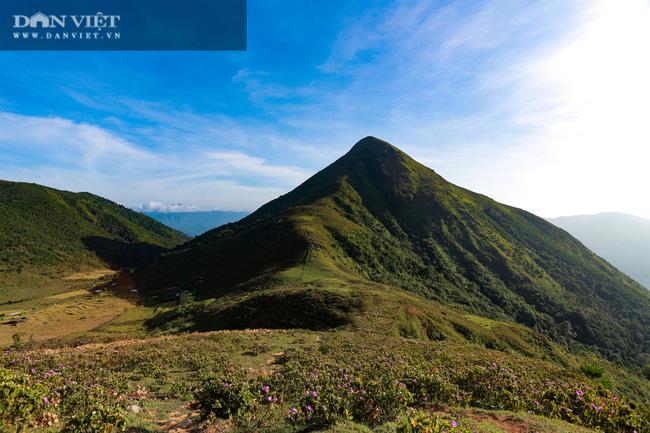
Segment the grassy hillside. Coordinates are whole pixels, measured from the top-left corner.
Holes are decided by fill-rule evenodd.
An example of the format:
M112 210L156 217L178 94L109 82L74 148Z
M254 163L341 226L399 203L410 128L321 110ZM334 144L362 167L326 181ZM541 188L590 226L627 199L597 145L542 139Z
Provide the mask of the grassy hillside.
M54 278L58 279L70 273L101 268L135 266L186 240L186 236L147 217L103 198L87 193L71 193L33 184L0 181L0 293L0 299L4 300L30 295L37 287Z
M293 285L303 289L307 283L321 290L345 281L352 293L365 281L374 281L403 289L444 304L453 304L469 312L497 320L515 321L542 332L559 342L569 345L576 343L595 349L610 359L642 364L650 349L650 294L638 284L595 255L563 230L525 211L500 204L486 197L453 185L386 142L370 137L359 142L347 154L291 192L265 205L243 220L209 232L172 251L156 264L137 275L138 280L163 294L187 290L199 298L213 298L228 294ZM251 317L265 313L261 305L243 305Z
M191 334L49 349L10 351L0 361L2 385L30 391L22 405L32 410L32 432L60 431L62 427L96 425L95 431L104 431L105 424L121 422L125 431L157 432L164 431L194 431L292 433L319 431L334 433L386 433L440 431L462 433L530 432L547 433L571 432L646 433L650 427L647 409L577 371L540 360L485 348L479 345L444 341L431 342L350 332L313 332L301 330L254 330ZM403 430L406 424L420 425L434 420L458 423L460 428ZM50 401L43 405L43 396L49 396Z
M130 211L92 195L63 193L38 186L29 202L42 204L20 214L25 222L44 214L60 215L63 234L43 223L14 224L26 239L16 242L36 257L48 257L27 239L47 240L75 263L50 260L16 275L65 280L67 290L0 306L6 326L0 327L0 344L7 347L0 362L0 394L19 396L0 401L0 429L45 433L57 431L229 432L292 433L319 431L334 433L396 433L433 431L464 433L525 432L650 432L650 382L638 367L607 361L591 349L597 349L614 360L642 360L644 337L625 334L645 325L642 308L648 304L638 286L589 252L566 233L522 211L510 208L452 185L386 143L367 138L352 151L294 191L274 201L243 220L209 232L171 250L136 272L104 273L95 268L112 262L131 267L152 256L125 254L138 244L153 249L155 239L133 235L143 224L130 225ZM579 340L575 316L557 324L562 307L604 317L588 324L593 335L620 338L611 347ZM102 244L121 248L91 249L86 237L105 239ZM628 317L641 317L639 325L630 324ZM610 302L601 292L622 298ZM639 350L625 355L623 346Z

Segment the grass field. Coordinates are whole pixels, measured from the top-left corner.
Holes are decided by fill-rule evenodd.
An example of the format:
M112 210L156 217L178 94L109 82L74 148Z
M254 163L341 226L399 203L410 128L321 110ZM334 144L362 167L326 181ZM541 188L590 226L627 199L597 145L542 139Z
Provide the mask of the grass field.
M188 293L157 292L143 296L129 273L98 275L98 279L65 280L66 285L39 298L2 306L3 321L26 318L25 322L0 327L0 343L12 349L5 351L0 366L27 375L29 381L51 381L51 392L64 394L71 384L83 384L84 390L100 390L97 406L125 416L127 432L149 432L298 433L311 430L332 433L401 433L412 416L457 423L466 430L447 430L478 433L562 433L629 432L609 427L600 431L575 424L597 422L590 419L572 421L560 412L538 408L534 401L553 395L566 399L581 389L603 389L592 397L615 404L620 397L641 404L631 416L648 416L642 404L650 399L650 384L638 375L603 360L593 353L573 353L521 325L477 317L385 285L350 279L324 278L308 269L300 283L287 277L285 285L256 292L245 292L216 299L196 299ZM294 420L287 415L294 406L300 407L304 386L315 387L324 396L341 392L330 386L330 380L341 380L340 369L368 386L382 380L390 391L396 380L407 382L414 400L375 422L369 411L340 412L332 401L319 402L337 415L333 421L311 426L306 419ZM259 405L244 414L225 419L203 413L218 398L200 399L210 377L253 384L252 393L265 382L277 389L278 403ZM62 419L51 426L43 424L42 412L29 429L35 433L56 432L72 421ZM596 364L604 369L601 377L587 378L580 369L584 364ZM294 329L237 329L214 331L210 329L233 326L259 328L268 323ZM395 404L392 394L375 389L376 397L387 399L377 411ZM286 318L300 318L300 324L313 326L312 331L293 326ZM253 318L246 316L251 307L259 313ZM17 345L11 337L18 332L22 338ZM427 389L417 384L433 380ZM159 302L148 302L155 295ZM639 426L637 433L647 432ZM63 414L63 406L55 406Z
M7 364L21 362L24 369L34 369L36 375L51 369L60 370L60 375L79 381L89 377L109 384L113 376L127 386L130 397L127 420L131 432L186 432L199 428L203 431L225 432L264 431L278 433L295 433L301 431L281 416L273 425L256 430L248 430L227 420L201 421L197 408L188 405L193 399L193 390L200 386L203 375L230 369L237 366L247 377L270 381L274 374L286 374L293 362L301 363L307 358L317 362L334 362L351 365L362 360L369 362L383 352L392 354L390 358L396 360L407 354L412 355L413 368L424 359L433 365L487 365L491 362L512 364L522 363L517 369L523 371L535 367L546 374L553 375L560 371L551 365L524 358L512 358L502 353L474 345L425 342L398 339L387 343L381 338L344 332L322 332L274 330L247 330L243 331L223 331L116 341L109 344L95 343L74 347L35 349L11 353L3 360ZM463 406L432 406L425 409L427 413L454 420L474 433L520 432L555 433L585 433L598 431L520 411L492 410ZM352 420L342 421L320 430L331 433L360 432L393 433L397 431L399 420L374 426ZM565 377L580 377L568 371ZM278 404L278 410L285 411L284 405Z
M113 291L119 287L119 279L113 280L117 272L107 269L100 269L82 273L71 274L44 285L37 290L31 290L32 297L0 306L0 345L12 344L15 335L19 335L22 343L30 341L42 341L63 336L79 336L119 316L136 307L134 303L134 296L117 296ZM41 297L34 297L34 293L40 293Z

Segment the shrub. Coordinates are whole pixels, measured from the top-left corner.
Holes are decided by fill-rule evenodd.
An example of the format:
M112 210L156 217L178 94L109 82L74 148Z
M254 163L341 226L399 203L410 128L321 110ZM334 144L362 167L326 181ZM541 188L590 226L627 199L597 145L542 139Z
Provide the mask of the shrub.
M282 414L275 406L280 400L280 396L273 392L270 385L245 378L242 374L225 376L212 374L203 378L201 385L194 393L196 407L201 411L201 420L206 421L213 417L224 419L232 419L237 431L247 432L256 431L263 431L282 421Z
M47 391L45 387L37 383L30 383L29 376L0 368L0 425L6 425L14 427L19 433L42 408L47 400Z
M421 412L414 412L404 418L397 428L397 433L471 433L468 429L461 427L457 421L441 417L434 414L428 414Z
M64 423L63 432L68 433L114 433L122 430L126 423L126 412L122 396L112 388L93 384L85 384L70 382L63 385L57 392L60 396L59 410Z
M413 400L412 395L407 389L407 385L389 374L375 375L364 372L349 373L345 370L338 369L316 371L304 378L302 391L297 407L293 407L289 415L294 422L303 423L315 428L331 426L340 419L349 419L371 425L376 425L394 419L401 414Z
M585 364L580 367L580 371L587 376L591 378L600 378L603 376L604 372L604 368L601 367L596 365L590 364Z
M254 408L259 398L252 388L250 383L241 377L225 377L221 375L212 375L206 377L202 380L201 385L194 393L196 403L201 413L201 418L204 420L211 416L224 419L241 416L250 411Z

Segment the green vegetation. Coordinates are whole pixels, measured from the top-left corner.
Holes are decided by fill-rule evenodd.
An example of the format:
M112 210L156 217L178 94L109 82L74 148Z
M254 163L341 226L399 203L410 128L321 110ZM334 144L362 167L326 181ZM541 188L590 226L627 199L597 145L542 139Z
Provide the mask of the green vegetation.
M192 400L190 419L201 430L216 425L218 431L237 433L250 432L295 433L312 430L339 432L350 431L396 433L409 426L425 432L427 427L457 424L457 432L498 432L497 426L508 425L511 419L539 427L538 432L587 432L590 427L606 433L649 432L650 414L647 407L623 395L605 389L577 371L532 358L487 349L477 344L423 341L346 332L274 331L226 331L52 349L37 349L6 352L4 359L3 384L10 380L29 387L33 404L23 411L28 415L4 424L14 426L20 423L37 432L47 427L72 431L102 431L120 427L147 426L143 431L161 431L157 420L165 420ZM144 410L132 412L134 405Z
M65 367L61 364L57 370L52 369L42 375L33 368L29 374L23 374L0 368L0 430L4 431L7 426L18 432L29 426L49 427L55 424L61 424L62 431L72 433L110 433L120 431L126 421L121 388L117 382L102 383L86 380L80 382L75 379L64 377L61 370Z
M542 332L571 350L589 347L611 360L642 366L647 360L650 337L646 331L650 325L650 293L591 252L564 231L527 212L506 206L451 184L389 144L373 138L366 138L358 143L350 152L291 192L263 206L259 210L240 221L209 232L174 250L136 276L138 281L161 297L173 287L191 292L199 299L209 299L243 291L258 291L274 287L311 285L316 290L347 283L353 291L366 280L401 288L441 303L456 305L468 312L495 320L517 322ZM250 316L264 315L264 311L248 305Z
M165 250L187 240L186 236L155 221L148 217L105 199L88 193L73 193L31 184L0 181L0 242L2 253L0 257L0 301L15 301L39 295L41 286L45 286L69 273L92 270L109 266L119 268L135 266L153 258Z
M58 284L4 302L0 315L13 326L0 329L0 339L7 347L0 359L0 431L28 430L34 432L194 431L281 433L377 433L430 432L649 433L648 329L650 300L648 292L597 257L564 232L527 213L454 186L387 143L369 137L356 145L349 153L288 194L272 201L241 221L211 231L179 246L184 237L141 216L91 195L65 193L31 185L1 184L8 199L0 204L7 217L0 235L14 239L7 263L25 263L26 272L3 268L19 287L45 280ZM44 225L41 211L62 219L57 226ZM117 274L104 273L106 263L127 268Z
M457 421L453 419L446 419L436 415L432 415L422 412L417 412L406 417L398 428L396 433L441 433L446 432L451 433L455 432L460 433L469 433L469 430L461 427Z

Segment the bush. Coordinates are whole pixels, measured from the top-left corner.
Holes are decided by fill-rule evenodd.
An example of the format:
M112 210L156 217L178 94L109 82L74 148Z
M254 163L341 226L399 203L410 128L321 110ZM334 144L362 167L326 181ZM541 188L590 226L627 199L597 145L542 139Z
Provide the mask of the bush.
M68 433L114 433L122 430L126 423L126 411L124 405L124 400L119 393L112 388L107 388L97 385L71 382L64 385L57 391L60 396L59 410L64 423L63 432Z
M45 387L37 383L30 383L29 376L0 368L0 425L12 426L19 432L28 425L33 418L43 407L47 401L47 391Z
M594 379L596 378L600 378L603 376L604 372L604 368L591 364L585 364L580 367L580 371L587 376Z
M272 391L271 386L251 379L246 379L243 374L225 376L213 374L203 378L200 386L194 393L196 406L200 411L202 420L205 421L211 418L232 419L237 431L247 432L256 431L262 431L282 421L282 414L275 406L280 401L280 397Z
M422 412L414 412L404 418L397 428L397 433L470 433L470 430L461 427L458 422L452 419L443 418L433 414L430 415Z
M225 377L221 375L213 375L205 377L202 381L201 386L195 391L194 395L197 405L201 413L201 418L204 420L211 416L224 419L241 416L252 410L258 400L258 396L254 393L249 382L240 377Z
M312 374L303 384L303 391L297 406L292 408L289 415L294 422L301 423L314 427L325 427L333 425L337 420L348 419L371 425L377 425L396 418L403 413L413 399L412 394L407 390L407 385L389 374L379 375L374 375L363 372L352 374L340 369L320 371L316 374Z

